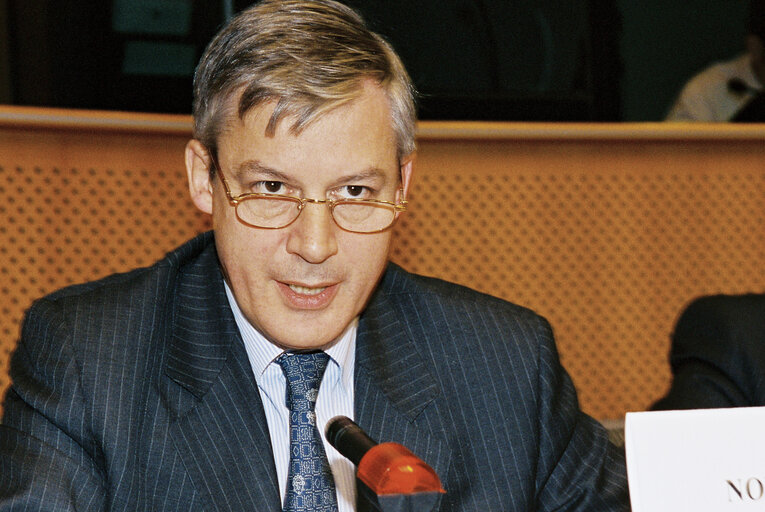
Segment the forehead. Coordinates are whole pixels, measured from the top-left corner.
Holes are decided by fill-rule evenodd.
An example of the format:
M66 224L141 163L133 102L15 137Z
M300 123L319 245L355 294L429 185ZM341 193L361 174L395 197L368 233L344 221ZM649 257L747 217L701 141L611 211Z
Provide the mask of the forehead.
M397 147L388 97L379 86L365 84L360 94L351 101L319 115L298 130L294 129L297 118L293 115L284 116L272 132L268 129L277 101L273 100L261 104L251 109L242 117L230 115L226 128L219 140L219 158L234 166L248 160L254 160L268 167L285 171L308 166L318 169L346 168L356 170L363 168L397 169Z

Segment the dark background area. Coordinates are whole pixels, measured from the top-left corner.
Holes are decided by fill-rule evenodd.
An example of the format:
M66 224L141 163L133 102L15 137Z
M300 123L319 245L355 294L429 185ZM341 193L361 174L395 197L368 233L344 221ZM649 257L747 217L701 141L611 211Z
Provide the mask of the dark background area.
M420 93L420 117L426 119L518 120L535 121L629 121L660 120L686 79L714 60L727 59L743 49L745 0L686 0L682 2L609 0L349 0L345 1L361 11L373 29L383 34L400 53ZM0 0L0 102L24 105L178 113L190 113L192 72L202 50L230 13L240 11L252 2L245 0Z

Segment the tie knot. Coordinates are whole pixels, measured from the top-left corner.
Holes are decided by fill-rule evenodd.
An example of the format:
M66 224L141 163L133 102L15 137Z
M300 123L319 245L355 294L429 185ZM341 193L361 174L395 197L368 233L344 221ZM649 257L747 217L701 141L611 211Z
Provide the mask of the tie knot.
M313 410L317 401L319 387L329 360L329 355L321 351L305 353L295 353L285 352L275 360L281 367L286 379L286 405L290 410L303 409Z

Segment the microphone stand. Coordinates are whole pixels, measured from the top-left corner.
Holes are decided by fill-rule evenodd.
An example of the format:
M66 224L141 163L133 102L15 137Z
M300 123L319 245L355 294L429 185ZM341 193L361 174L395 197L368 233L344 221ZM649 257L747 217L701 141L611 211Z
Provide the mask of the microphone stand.
M377 496L380 512L419 512L432 510L438 501L439 493L418 493L407 495L397 495Z

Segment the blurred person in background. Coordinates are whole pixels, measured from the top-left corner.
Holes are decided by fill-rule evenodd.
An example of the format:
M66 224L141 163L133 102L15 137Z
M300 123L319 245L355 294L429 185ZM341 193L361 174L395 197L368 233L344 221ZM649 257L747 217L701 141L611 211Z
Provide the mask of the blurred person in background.
M667 115L667 121L746 122L765 122L765 99L763 99L762 90L765 83L765 0L751 0L748 11L747 30L745 41L746 51L729 61L716 63L707 68L687 82Z

